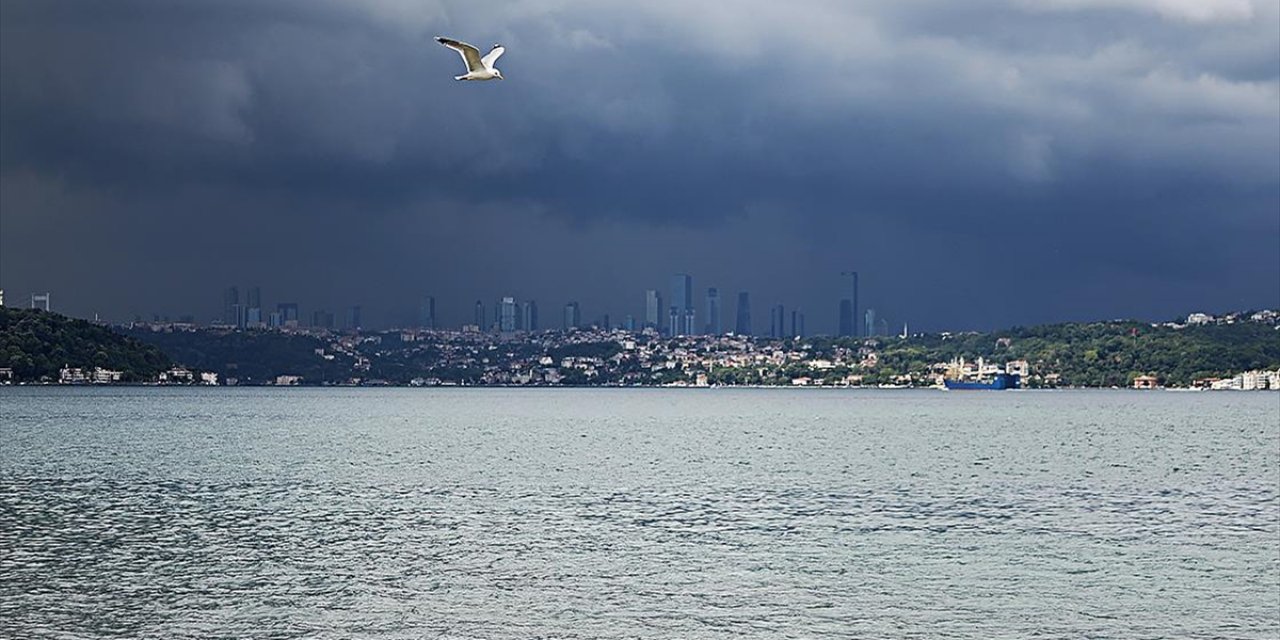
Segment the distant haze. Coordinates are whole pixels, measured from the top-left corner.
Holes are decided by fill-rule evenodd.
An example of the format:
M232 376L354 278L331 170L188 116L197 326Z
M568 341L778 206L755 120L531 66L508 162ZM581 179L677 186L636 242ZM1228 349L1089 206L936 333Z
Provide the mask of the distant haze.
M810 332L834 332L845 269L861 273L860 304L898 328L967 329L1074 319L1171 317L1191 311L1280 307L1280 1L1091 0L936 2L591 2L571 0L510 3L228 1L223 2L0 0L0 286L13 306L33 292L51 291L54 309L83 317L220 316L223 288L261 286L264 306L297 301L303 315L360 304L370 324L410 323L420 295L434 295L442 325L469 322L476 299L536 298L544 325L557 326L565 301L580 301L584 320L644 315L644 289L667 291L671 273L691 273L699 314L707 286L720 289L725 327L732 327L738 290L750 290L756 329L766 329L771 304L802 309ZM430 40L435 34L456 37L483 48L502 42L504 82L458 83L460 57Z

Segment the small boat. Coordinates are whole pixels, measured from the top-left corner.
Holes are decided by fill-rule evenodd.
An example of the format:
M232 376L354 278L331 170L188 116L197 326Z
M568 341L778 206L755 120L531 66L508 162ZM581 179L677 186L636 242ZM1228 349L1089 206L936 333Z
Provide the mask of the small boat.
M1020 388L1020 378L1019 374L997 373L990 381L972 380L962 380L944 379L944 386L950 390L1000 390Z

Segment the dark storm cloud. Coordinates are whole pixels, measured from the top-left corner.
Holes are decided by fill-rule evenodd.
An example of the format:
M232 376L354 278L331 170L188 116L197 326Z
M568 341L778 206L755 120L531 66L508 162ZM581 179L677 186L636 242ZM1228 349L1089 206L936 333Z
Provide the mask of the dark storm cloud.
M1280 43L1277 3L1236 0L1073 0L954 3L810 2L804 7L763 2L630 4L559 1L512 3L479 15L462 4L422 2L1 2L0 6L0 283L11 291L56 289L74 312L214 311L222 285L256 283L313 307L361 303L394 317L421 292L436 292L451 322L467 317L470 301L511 292L558 304L571 297L615 316L639 312L640 289L663 285L669 272L690 271L698 287L751 288L760 307L774 300L808 309L811 328L830 329L842 268L862 269L867 300L885 315L934 327L990 326L1070 317L1163 316L1191 309L1280 304ZM429 40L436 33L507 45L503 83L457 84L458 57Z

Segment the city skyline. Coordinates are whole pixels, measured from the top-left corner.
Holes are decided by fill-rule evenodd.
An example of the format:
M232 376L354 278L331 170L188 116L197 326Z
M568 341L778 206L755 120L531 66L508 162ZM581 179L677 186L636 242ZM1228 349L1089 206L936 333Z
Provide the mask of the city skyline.
M132 321L192 323L198 325L274 328L300 327L377 330L409 328L451 330L474 328L487 332L534 331L567 327L563 320L557 328L538 323L537 299L511 295L492 296L493 306L486 305L483 298L474 300L474 306L463 303L442 319L436 313L436 295L419 294L416 308L403 304L397 312L379 314L376 320L370 320L365 305L339 305L335 307L310 307L285 297L277 301L269 296L264 299L261 285L246 286L243 304L238 303L240 286L231 284L221 290L221 310L204 317L192 312L150 313L114 318L95 313L84 317L98 321L125 323ZM680 335L740 334L774 338L779 325L774 313L782 307L782 333L799 337L810 335L854 336L847 326L851 300L847 292L836 292L830 324L818 322L819 329L810 329L811 314L778 301L764 306L770 324L762 328L754 325L750 291L736 291L730 325L720 319L721 331L711 331L712 303L723 314L718 287L705 288L704 310L708 316L695 316L699 330L688 332L682 318ZM652 327L669 336L672 306L668 306L660 324L651 325L646 319L655 302L660 306L664 299L656 289L645 289L635 309L622 308L620 313L581 304L577 299L564 302L565 320L573 307L574 327L602 326L604 320L609 328L635 330ZM857 336L896 335L894 327L910 327L927 332L973 330L969 328L936 326L901 317L886 318L874 307L864 307L856 323ZM51 307L52 292L21 294L20 302L10 290L8 306L37 307L65 314L67 311ZM1166 320L1170 318L1130 318L1074 318L1078 321L1129 320ZM682 273L671 275L669 285L687 278L693 298L693 276ZM1205 307L1190 307L1171 317L1181 317ZM851 272L839 273L844 280ZM0 305L5 291L0 288ZM743 317L743 301L748 305ZM1267 309L1263 306L1245 309Z
M720 335L730 333L757 335L751 330L750 295L746 290L738 292L734 326L726 328L722 319L723 310L718 286L706 287L703 301L705 314L700 321L696 312L692 274L678 273L669 277L671 289L670 300L680 300L679 305L668 305L666 318L657 315L663 299L657 289L645 289L638 313L612 314L607 309L598 313L589 311L593 319L585 320L579 301L572 300L565 303L561 329L601 324L606 328L653 328L666 335ZM545 329L538 324L537 300L504 294L496 300L492 317L486 314L484 300L476 300L469 317L452 324L439 320L436 309L436 296L423 294L419 299L416 322L365 323L365 328L402 328L451 329L468 328L505 333ZM277 311L263 319L260 285L251 287L251 301L242 306L238 301L238 286L232 285L224 288L222 299L224 307L221 324L242 328L303 326L297 302L277 303ZM770 331L758 335L777 337L784 333L798 337L806 335L806 314L798 308L791 308L789 326L785 316L780 320L771 315ZM883 333L874 327L874 310L869 309L863 336ZM315 309L314 314L329 314L328 309ZM183 314L186 318L201 325L192 314ZM343 328L353 328L349 318ZM312 326L326 327L313 319ZM636 323L637 316L645 319L643 323ZM839 300L842 314L845 300Z
M265 0L252 8L140 1L96 6L50 0L0 4L0 283L13 301L52 291L54 308L81 317L219 316L217 293L230 283L263 288L263 323L279 301L297 302L304 318L324 309L341 325L356 304L363 324L412 324L423 292L437 297L441 323L456 325L481 298L489 318L504 294L543 301L544 316L556 316L566 300L579 300L586 322L600 316L645 318L636 291L660 290L668 319L671 273L691 273L695 330L706 325L705 287L751 292L757 333L777 300L806 311L809 332L837 332L842 271L855 269L863 276L849 328L864 331L866 309L922 329L970 330L1069 320L1175 317L1191 310L1280 306L1280 15L1280 4L1267 0L1025 2L754 5L735 8L567 3L497 8L481 20L458 2L302 4ZM506 44L504 83L454 83L457 60L429 39L443 31ZM826 74L795 74L797 64L827 60ZM581 91L564 92L559 79L572 76ZM601 63L583 70L583 55Z

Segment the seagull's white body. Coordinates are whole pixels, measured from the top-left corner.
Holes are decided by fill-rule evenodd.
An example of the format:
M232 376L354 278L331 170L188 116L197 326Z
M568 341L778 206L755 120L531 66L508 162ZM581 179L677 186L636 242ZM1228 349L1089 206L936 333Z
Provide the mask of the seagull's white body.
M477 48L469 44L448 38L436 37L436 41L460 54L467 68L467 73L459 76L455 76L455 80L481 81L495 79L503 79L502 72L493 66L497 59L504 53L505 49L501 45L495 44L491 50L482 57Z

